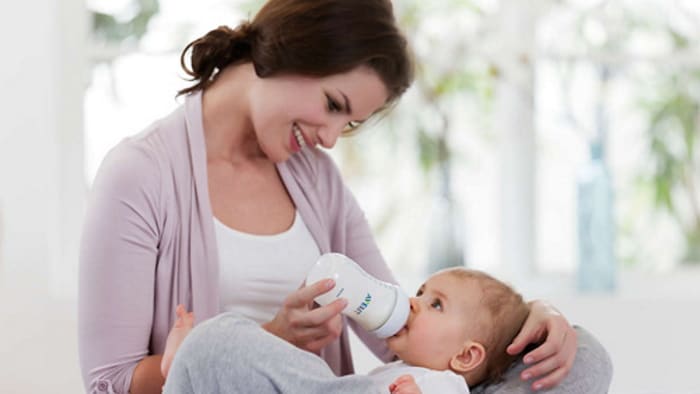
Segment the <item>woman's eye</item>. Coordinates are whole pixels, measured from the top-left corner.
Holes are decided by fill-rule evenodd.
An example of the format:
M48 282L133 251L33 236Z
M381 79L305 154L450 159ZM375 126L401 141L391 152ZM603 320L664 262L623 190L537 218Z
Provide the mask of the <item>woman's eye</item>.
M430 305L431 307L438 310L442 310L442 304L440 300L439 299L435 299Z
M363 123L356 121L351 121L347 123L345 129L344 127L343 133L348 133L353 131L357 129Z
M326 99L327 97L327 102L328 110L331 112L340 112L342 109L338 103L329 96L327 94Z

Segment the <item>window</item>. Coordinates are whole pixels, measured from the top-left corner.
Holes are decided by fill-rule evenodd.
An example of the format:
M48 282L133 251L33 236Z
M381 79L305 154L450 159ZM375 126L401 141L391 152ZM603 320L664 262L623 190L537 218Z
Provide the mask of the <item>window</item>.
M373 226L386 259L397 268L422 278L430 258L431 235L440 229L433 223L441 212L453 220L453 238L470 266L498 271L507 252L532 242L533 263L524 269L547 273L574 274L578 260L576 187L578 174L589 158L589 142L599 134L604 142L606 164L611 171L615 201L616 257L620 264L656 270L676 266L693 244L700 244L700 225L678 224L696 214L681 181L658 178L660 165L681 165L651 149L650 115L674 89L698 85L697 53L699 6L694 1L601 1L540 2L538 7L510 12L497 1L443 2L396 1L397 13L410 36L423 67L418 81L389 118L357 136L342 141L333 152ZM179 66L180 49L188 42L220 24L234 25L257 9L258 2L240 3L217 0L194 3L162 0L142 39L94 47L92 79L86 97L86 178L91 181L105 152L122 138L135 133L176 107L175 92L185 86ZM512 181L519 182L517 173L504 182L505 138L498 120L511 115L498 98L503 85L511 84L510 98L532 100L529 115L527 105L520 107L531 124L522 123L524 133L531 128L534 145L519 153L532 158L532 186L504 196ZM531 210L532 238L509 238L504 204L514 200L514 213ZM523 48L529 51L532 81L518 94L518 82L497 59L511 54L516 67ZM94 2L90 6L128 21L148 1ZM506 32L515 22L531 24L531 41ZM683 151L687 139L662 137L670 153ZM676 201L675 212L654 203L655 196ZM700 102L696 92L686 89L688 109ZM449 153L449 164L442 167L441 154ZM671 116L667 127L679 127ZM445 187L452 204L445 205ZM530 209L527 194L535 196ZM697 172L688 177L697 182Z

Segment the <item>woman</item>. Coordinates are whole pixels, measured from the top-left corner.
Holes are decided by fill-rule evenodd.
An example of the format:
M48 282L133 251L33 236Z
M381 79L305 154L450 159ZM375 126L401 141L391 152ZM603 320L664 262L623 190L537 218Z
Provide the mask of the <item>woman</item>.
M180 303L203 321L223 311L236 311L258 322L268 331L302 349L318 353L338 375L353 372L346 326L356 327L338 314L345 307L340 301L311 311L308 307L315 296L333 286L325 281L299 289L305 273L321 253L332 251L347 254L372 274L386 281L396 282L375 244L363 214L328 156L314 146L333 147L338 137L393 104L411 84L412 68L404 39L395 26L390 0L270 0L251 21L231 30L222 26L187 46L181 59L195 84L179 93L186 94L185 103L170 115L116 146L105 158L94 183L83 234L80 266L79 347L84 381L89 392L144 393L160 392L164 381L160 367L165 343ZM533 312L511 350L518 352L533 340L543 343L529 355L534 366L526 371L546 388L558 384L570 370L576 351L575 332L563 317L544 303L534 302ZM357 334L380 359L387 361L393 357L384 344L358 329ZM191 51L191 70L185 66L185 56Z

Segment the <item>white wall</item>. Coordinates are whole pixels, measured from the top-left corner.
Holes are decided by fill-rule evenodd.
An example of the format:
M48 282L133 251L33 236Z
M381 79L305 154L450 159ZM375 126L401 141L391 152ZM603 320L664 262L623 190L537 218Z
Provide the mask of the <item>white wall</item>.
M85 16L82 3L75 0L57 2L48 0L21 1L1 14L0 41L4 54L0 70L0 84L3 94L0 100L0 115L3 121L0 137L0 207L2 214L3 241L0 258L5 269L23 271L72 270L76 265L63 259L74 260L77 231L84 194L82 165L83 159L82 99L85 83Z
M75 323L75 307L78 230L84 203L82 129L82 98L85 85L85 45L86 21L83 1L77 0L28 0L14 2L0 13L0 44L3 54L0 64L0 120L0 281L0 293L5 313L0 344L0 393L82 392L78 371Z

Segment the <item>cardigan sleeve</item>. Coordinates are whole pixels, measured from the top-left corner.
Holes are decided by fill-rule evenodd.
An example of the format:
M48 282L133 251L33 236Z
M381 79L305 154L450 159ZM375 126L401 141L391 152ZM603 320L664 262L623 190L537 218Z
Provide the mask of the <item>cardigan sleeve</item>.
M94 182L84 224L80 251L79 302L78 319L80 364L86 390L91 393L128 393L134 368L148 353L153 320L155 272L159 238L158 216L160 180L157 162L143 145L127 140L115 147L104 160Z

